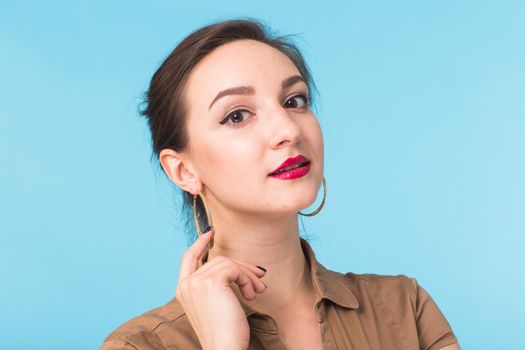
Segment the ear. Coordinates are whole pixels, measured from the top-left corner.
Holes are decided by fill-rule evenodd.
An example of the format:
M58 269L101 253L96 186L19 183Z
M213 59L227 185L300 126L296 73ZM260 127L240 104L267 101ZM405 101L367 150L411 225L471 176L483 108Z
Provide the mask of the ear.
M178 186L184 190L193 194L198 194L201 190L201 184L197 175L187 163L188 163L184 154L171 149L163 149L159 154L159 160L165 172L172 181Z

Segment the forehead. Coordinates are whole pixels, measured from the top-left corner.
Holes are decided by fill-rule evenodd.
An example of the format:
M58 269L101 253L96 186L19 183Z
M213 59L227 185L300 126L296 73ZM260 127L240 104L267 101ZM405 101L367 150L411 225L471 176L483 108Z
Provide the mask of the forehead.
M223 44L204 57L193 69L188 79L186 92L191 101L200 96L208 100L220 90L231 87L242 85L253 85L257 92L257 86L264 87L280 88L281 81L291 75L300 73L293 62L282 52L266 44L253 40L243 39Z

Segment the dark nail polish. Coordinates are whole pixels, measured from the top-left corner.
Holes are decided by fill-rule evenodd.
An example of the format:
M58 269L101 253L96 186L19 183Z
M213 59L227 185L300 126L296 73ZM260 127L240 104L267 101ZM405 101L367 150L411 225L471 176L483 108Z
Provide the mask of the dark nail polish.
M263 271L266 272L268 271L264 268L260 266L256 265L256 267L257 267Z
M211 226L207 226L205 230L204 229L203 233L207 233L207 232L211 231L212 226L211 228Z

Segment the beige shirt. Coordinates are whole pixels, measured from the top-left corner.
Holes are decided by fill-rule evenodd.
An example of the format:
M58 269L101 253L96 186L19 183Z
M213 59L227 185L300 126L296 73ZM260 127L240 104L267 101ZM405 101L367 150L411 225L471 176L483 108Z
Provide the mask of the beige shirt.
M310 266L311 275L317 295L315 310L324 349L366 350L370 349L385 350L391 349L408 350L436 350L458 341L446 319L429 294L417 283L416 279L402 275L390 275L342 273L327 269L317 261L314 253L308 242L301 237L301 245ZM165 305L151 310L128 321L123 324L106 337L100 350L147 350L202 349L195 333L180 303L174 298ZM271 316L261 313L239 300L245 311L251 329L249 350L271 349L276 350L287 349L280 338L277 324Z

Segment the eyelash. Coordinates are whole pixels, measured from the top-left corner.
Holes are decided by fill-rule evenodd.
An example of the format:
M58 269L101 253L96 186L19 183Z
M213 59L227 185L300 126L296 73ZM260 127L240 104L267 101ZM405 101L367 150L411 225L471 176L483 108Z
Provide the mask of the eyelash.
M228 126L233 128L237 128L241 127L247 123L246 119L241 122L236 123L230 122L232 123L227 123L227 122L231 117L233 115L238 112L244 111L248 111L245 109L236 109L229 113L228 114L223 120L219 122L222 125L228 125ZM309 94L304 93L300 93L291 97L287 100L286 101L285 103L289 101L289 100L297 97L301 97L304 99L305 103L305 107L301 108L308 108L310 105L311 99L309 95Z

